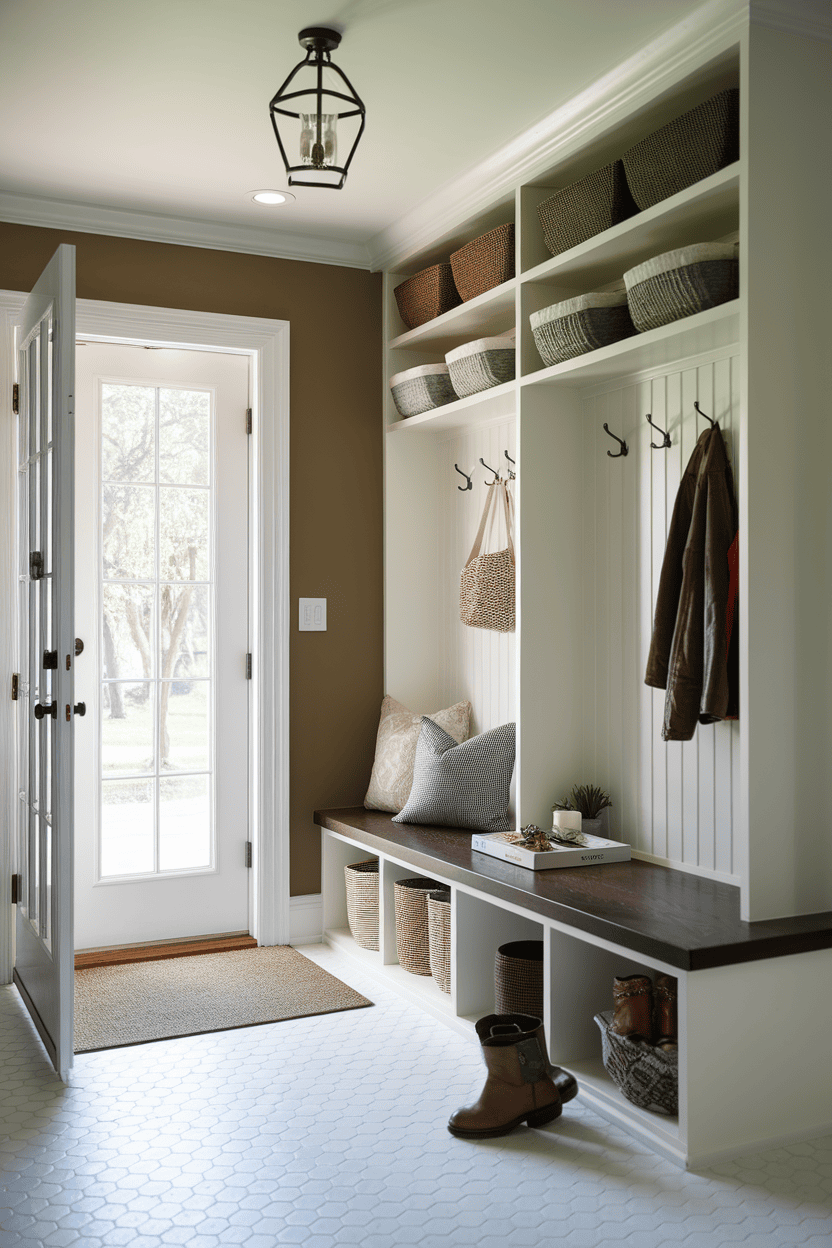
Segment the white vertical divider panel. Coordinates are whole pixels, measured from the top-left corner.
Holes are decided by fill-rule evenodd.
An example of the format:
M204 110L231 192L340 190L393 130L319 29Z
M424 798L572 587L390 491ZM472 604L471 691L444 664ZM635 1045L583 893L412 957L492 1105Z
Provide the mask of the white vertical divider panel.
M441 679L439 701L444 706L466 698L472 702L472 735L516 719L515 689L516 633L501 633L464 626L459 617L460 574L471 549L488 494L487 482L493 478L480 462L481 457L505 477L508 466L505 451L516 461L515 423L512 419L452 432L440 445L438 465L441 536L439 611ZM474 479L472 491L458 489L466 483L454 469L455 463ZM501 546L505 546L505 531L501 520L494 530Z
M671 517L683 473L705 424L692 407L697 398L705 412L719 420L731 456L737 408L737 368L727 351L685 369L626 380L618 387L584 397L582 407L583 474L582 478L583 650L579 700L582 718L580 763L573 778L599 784L611 792L610 834L629 841L634 849L650 857L723 878L736 878L732 827L739 802L736 760L742 725L735 722L698 727L690 742L666 742L662 739L665 693L643 684L656 599ZM604 422L629 444L629 456L610 459L605 452L617 449L603 430ZM652 449L662 438L646 421L647 412L672 438L671 448Z

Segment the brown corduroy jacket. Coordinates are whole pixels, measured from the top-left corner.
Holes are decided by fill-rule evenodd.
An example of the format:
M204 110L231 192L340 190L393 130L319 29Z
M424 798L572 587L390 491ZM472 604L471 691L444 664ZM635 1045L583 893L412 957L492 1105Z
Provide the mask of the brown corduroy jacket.
M736 652L736 628L731 628L735 606L729 573L729 551L737 533L737 514L732 475L719 425L701 434L682 479L673 512L657 598L652 640L646 669L645 684L667 690L662 735L665 740L691 740L698 722L709 723L737 716L738 700Z

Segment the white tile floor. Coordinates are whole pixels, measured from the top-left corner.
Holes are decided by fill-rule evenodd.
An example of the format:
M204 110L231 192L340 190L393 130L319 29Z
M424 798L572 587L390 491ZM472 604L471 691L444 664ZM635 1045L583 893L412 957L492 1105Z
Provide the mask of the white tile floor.
M56 1081L13 988L0 988L0 1159L0 1248L186 1245L190 1248L271 1248L275 1245L452 1248L546 1248L552 1244L587 1248L742 1245L746 1248L829 1248L832 1241L832 1137L755 1155L700 1174L682 1173L573 1100L553 1126L484 1142L457 1141L446 1132L447 1115L481 1087L482 1068L476 1047L392 994L349 960L318 945L303 951L376 1002L374 1008L79 1056L68 1089Z

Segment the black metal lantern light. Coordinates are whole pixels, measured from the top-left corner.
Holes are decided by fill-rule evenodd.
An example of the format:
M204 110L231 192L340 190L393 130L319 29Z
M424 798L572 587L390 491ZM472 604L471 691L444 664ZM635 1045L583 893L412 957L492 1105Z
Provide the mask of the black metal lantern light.
M341 35L331 28L310 27L299 32L299 42L307 51L306 57L291 72L270 103L270 116L279 148L287 171L289 186L323 186L340 190L344 185L349 167L365 126L365 108L343 71L331 60L331 53L341 43ZM360 124L343 166L338 164L337 122L354 117L360 118ZM278 116L299 120L298 163L291 163L278 124ZM310 70L315 82L301 89L288 90L296 76ZM348 94L324 85L324 71L333 71L344 85ZM300 108L303 97L307 97L308 111L293 111L295 106ZM303 80L309 82L309 73L305 73ZM344 111L326 111L340 108Z

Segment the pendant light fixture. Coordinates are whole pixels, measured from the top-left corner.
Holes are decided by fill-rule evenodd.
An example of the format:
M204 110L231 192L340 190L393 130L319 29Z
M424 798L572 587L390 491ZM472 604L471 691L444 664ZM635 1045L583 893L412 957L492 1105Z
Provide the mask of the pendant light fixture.
M320 186L341 189L344 185L349 167L365 126L365 108L343 71L331 60L331 53L341 43L341 35L333 29L322 27L308 27L299 32L299 42L306 50L306 57L290 73L270 103L270 115L276 138L287 171L289 186ZM344 136L338 135L338 123L347 118L361 118L344 164L338 164L338 144L344 145ZM309 84L289 90L298 74L298 82ZM293 120L279 123L284 132L285 142L278 124L278 117ZM348 94L339 89L343 84Z

